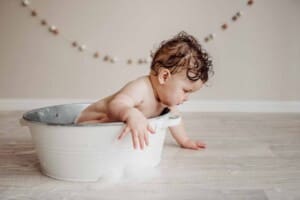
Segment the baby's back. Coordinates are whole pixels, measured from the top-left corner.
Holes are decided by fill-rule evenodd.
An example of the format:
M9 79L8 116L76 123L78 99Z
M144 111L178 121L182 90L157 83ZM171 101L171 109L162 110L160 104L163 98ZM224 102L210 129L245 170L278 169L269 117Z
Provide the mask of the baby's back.
M75 123L102 123L107 122L120 121L120 119L109 117L109 103L120 95L126 95L134 101L135 103L134 107L140 111L148 118L157 116L163 111L164 107L160 102L158 102L153 92L152 86L148 76L144 76L128 83L120 90L114 94L110 96L104 98L90 105L85 109L81 113L77 119Z

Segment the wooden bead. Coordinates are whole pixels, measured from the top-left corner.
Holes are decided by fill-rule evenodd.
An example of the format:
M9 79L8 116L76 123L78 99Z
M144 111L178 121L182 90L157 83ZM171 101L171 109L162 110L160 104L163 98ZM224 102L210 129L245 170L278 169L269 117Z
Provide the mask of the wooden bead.
M252 0L248 0L247 5L249 6L253 5L254 1Z
M242 16L242 12L241 11L237 12L232 18L232 21L235 21Z
M206 37L205 37L204 41L207 42L208 42L214 39L215 35L216 34L212 33L210 34Z
M31 16L33 16L33 17L37 16L37 12L34 10L31 11Z
M138 64L143 64L143 59L138 59Z
M104 56L103 60L106 61L107 61L111 58L107 55L105 56Z
M28 0L23 0L22 2L22 6L26 7L30 4Z
M73 47L77 47L78 45L76 41L73 41L72 44Z
M98 58L99 56L99 52L95 52L94 54L94 58Z
M86 46L84 45L80 45L78 48L79 51L84 51L86 48Z
M43 26L47 25L47 24L46 20L42 19L44 20L41 20L41 25L43 25Z
M236 21L238 17L235 15L232 17L232 21Z
M128 59L127 62L127 64L132 64L132 59Z
M112 63L115 63L117 60L117 58L115 57L111 58L108 60Z
M59 33L57 28L54 26L50 26L49 29L49 31L55 35L57 35Z
M228 27L229 26L225 23L221 26L223 30L226 30Z
M214 34L209 34L209 38L211 41L214 37Z
M58 29L54 29L56 30L53 30L53 34L56 35L58 35L59 32Z

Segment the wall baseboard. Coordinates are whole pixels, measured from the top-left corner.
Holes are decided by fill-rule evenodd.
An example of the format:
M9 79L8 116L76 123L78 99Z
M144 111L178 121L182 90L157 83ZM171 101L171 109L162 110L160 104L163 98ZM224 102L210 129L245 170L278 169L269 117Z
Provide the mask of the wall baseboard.
M214 101L190 101L183 104L179 106L179 110L183 112L253 112L262 113L266 112L270 113L300 113L300 101ZM19 110L29 110L41 107L61 104L76 103L86 103L93 102L96 100L86 99L0 99L0 111Z

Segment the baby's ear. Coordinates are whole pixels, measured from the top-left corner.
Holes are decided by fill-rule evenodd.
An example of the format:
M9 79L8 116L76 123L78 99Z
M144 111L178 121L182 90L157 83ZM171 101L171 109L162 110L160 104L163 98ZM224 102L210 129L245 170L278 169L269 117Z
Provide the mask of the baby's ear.
M171 74L169 70L165 68L161 68L160 70L159 68L158 76L158 80L160 84L164 84L171 78Z

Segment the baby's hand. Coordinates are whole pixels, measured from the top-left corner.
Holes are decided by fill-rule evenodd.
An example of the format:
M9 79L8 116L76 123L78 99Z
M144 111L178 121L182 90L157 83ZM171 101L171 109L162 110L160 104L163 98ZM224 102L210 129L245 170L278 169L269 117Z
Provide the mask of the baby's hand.
M190 139L186 140L181 146L183 148L191 149L195 150L199 150L200 148L204 148L202 149L206 148L206 144L202 143L204 142L198 141L194 141Z
M136 149L138 147L138 143L141 149L144 149L145 145L149 146L149 140L148 136L149 132L153 134L155 133L155 132L151 126L149 125L148 121L143 114L139 111L136 111L131 113L126 122L126 123L125 127L121 133L118 138L120 140L127 134L130 132L131 132L132 140L134 149Z

